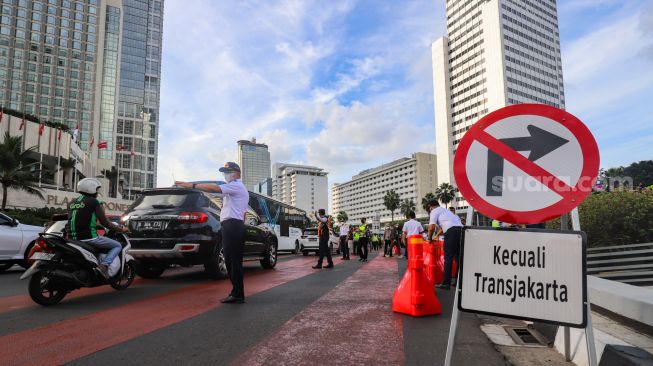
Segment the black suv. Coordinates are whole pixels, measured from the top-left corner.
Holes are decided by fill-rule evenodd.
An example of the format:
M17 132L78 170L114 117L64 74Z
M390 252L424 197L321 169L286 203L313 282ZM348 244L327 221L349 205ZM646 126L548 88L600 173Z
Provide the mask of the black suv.
M228 276L221 243L221 227L219 216L222 203L222 195L206 193L194 189L172 188L160 188L145 191L130 207L127 214L123 218L130 230L129 238L132 246L130 253L137 261L137 272L141 277L155 278L161 275L167 267L173 264L186 266L202 264L211 278L223 278ZM259 260L263 268L270 269L275 267L277 260L277 249L278 243L275 234L262 225L259 216L250 208L246 214L246 235L244 253L244 261Z

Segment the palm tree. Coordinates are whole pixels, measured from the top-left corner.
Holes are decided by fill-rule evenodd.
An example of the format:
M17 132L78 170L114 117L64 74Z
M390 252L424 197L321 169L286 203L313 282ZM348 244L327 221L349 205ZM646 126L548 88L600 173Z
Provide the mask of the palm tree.
M455 188L447 182L443 182L436 188L435 195L437 199L448 207L448 205L455 197Z
M421 205L422 203L422 207L428 214L428 209L429 207L428 202L432 200L437 198L434 193L430 192L429 192L422 198Z
M336 217L338 222L345 222L348 220L348 216L346 212L344 211L339 211Z
M60 160L59 165L59 170L61 170L63 175L63 178L62 180L64 187L66 183L66 178L67 172L71 169L75 168L76 163L76 159L72 158L66 159L65 158Z
M104 175L104 177L108 179L110 183L109 186L109 197L111 197L116 198L117 194L118 174L118 172L115 166L112 166L110 170L104 169L100 172Z
M395 190L388 190L390 191L386 191L386 193L384 197L383 198L384 205L390 212L391 210L391 221L394 222L394 211L398 209L399 207L400 202L400 198L398 194Z
M400 204L400 212L405 216L407 216L410 211L414 212L416 208L416 204L414 203L412 199L404 199Z
M4 136L4 140L0 145L0 182L2 185L3 196L1 209L5 210L6 206L8 191L10 187L35 195L43 199L43 195L38 187L38 178L39 170L32 171L32 169L39 166L40 162L29 162L28 155L36 150L35 146L22 151L22 136L18 136L12 137L7 131Z

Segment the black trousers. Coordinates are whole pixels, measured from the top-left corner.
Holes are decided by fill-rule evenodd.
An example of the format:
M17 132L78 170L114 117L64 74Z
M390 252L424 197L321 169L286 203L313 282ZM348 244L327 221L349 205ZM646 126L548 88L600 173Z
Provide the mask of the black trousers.
M392 242L391 240L385 240L384 243L384 255L387 255L391 257L393 256L392 249L393 249Z
M460 262L459 259L461 241L463 232L461 227L450 227L444 234L444 276L443 285L451 285L451 278L452 264L454 257L458 266Z
M243 220L233 219L228 219L221 222L222 228L222 242L224 255L229 277L232 284L232 288L231 295L237 297L244 298L243 268L242 265L244 246L245 232L245 226Z
M368 257L368 238L366 237L360 237L358 243L359 241L359 250L360 258L366 260Z
M340 243L340 249L342 256L343 259L349 258L349 250L347 236L345 235L339 237Z
M319 237L319 257L317 265L322 267L323 260L326 255L326 257L328 265L333 265L333 263L330 249L328 243L329 239L329 235L327 235Z

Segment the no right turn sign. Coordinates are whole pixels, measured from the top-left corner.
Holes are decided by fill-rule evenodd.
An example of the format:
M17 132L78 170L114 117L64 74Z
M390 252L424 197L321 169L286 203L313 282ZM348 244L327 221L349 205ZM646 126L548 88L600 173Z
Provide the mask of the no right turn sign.
M591 133L580 120L563 110L545 105L521 104L503 108L489 114L473 125L460 142L454 160L454 174L456 183L462 195L473 208L490 217L508 223L523 224L544 222L568 212L581 203L591 191L599 170L599 154L597 145Z

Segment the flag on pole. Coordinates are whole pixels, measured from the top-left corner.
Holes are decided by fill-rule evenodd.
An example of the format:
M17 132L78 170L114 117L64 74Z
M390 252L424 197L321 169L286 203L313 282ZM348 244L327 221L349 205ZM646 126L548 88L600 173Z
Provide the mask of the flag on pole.
M89 145L90 146L92 147L94 144L94 136L92 136Z
M124 146L121 144L117 144L116 147L117 150L120 151L124 150Z
M62 134L62 130L60 129L58 129L58 139L60 142Z
M74 142L78 142L79 130L79 126L77 125L73 131L72 136L72 138ZM91 144L92 146L92 143Z
M19 126L19 130L22 130L24 126L25 122L25 118L23 117Z
M100 142L99 142L97 146L99 150L100 149L104 149L108 148L108 142L106 141L102 141Z
M42 136L45 125L46 124L42 123L39 126L39 131L38 129L39 136Z
M136 153L132 150L130 154L132 156L136 155L134 154Z
M3 118L4 112L4 108L0 108L0 123L1 123Z

